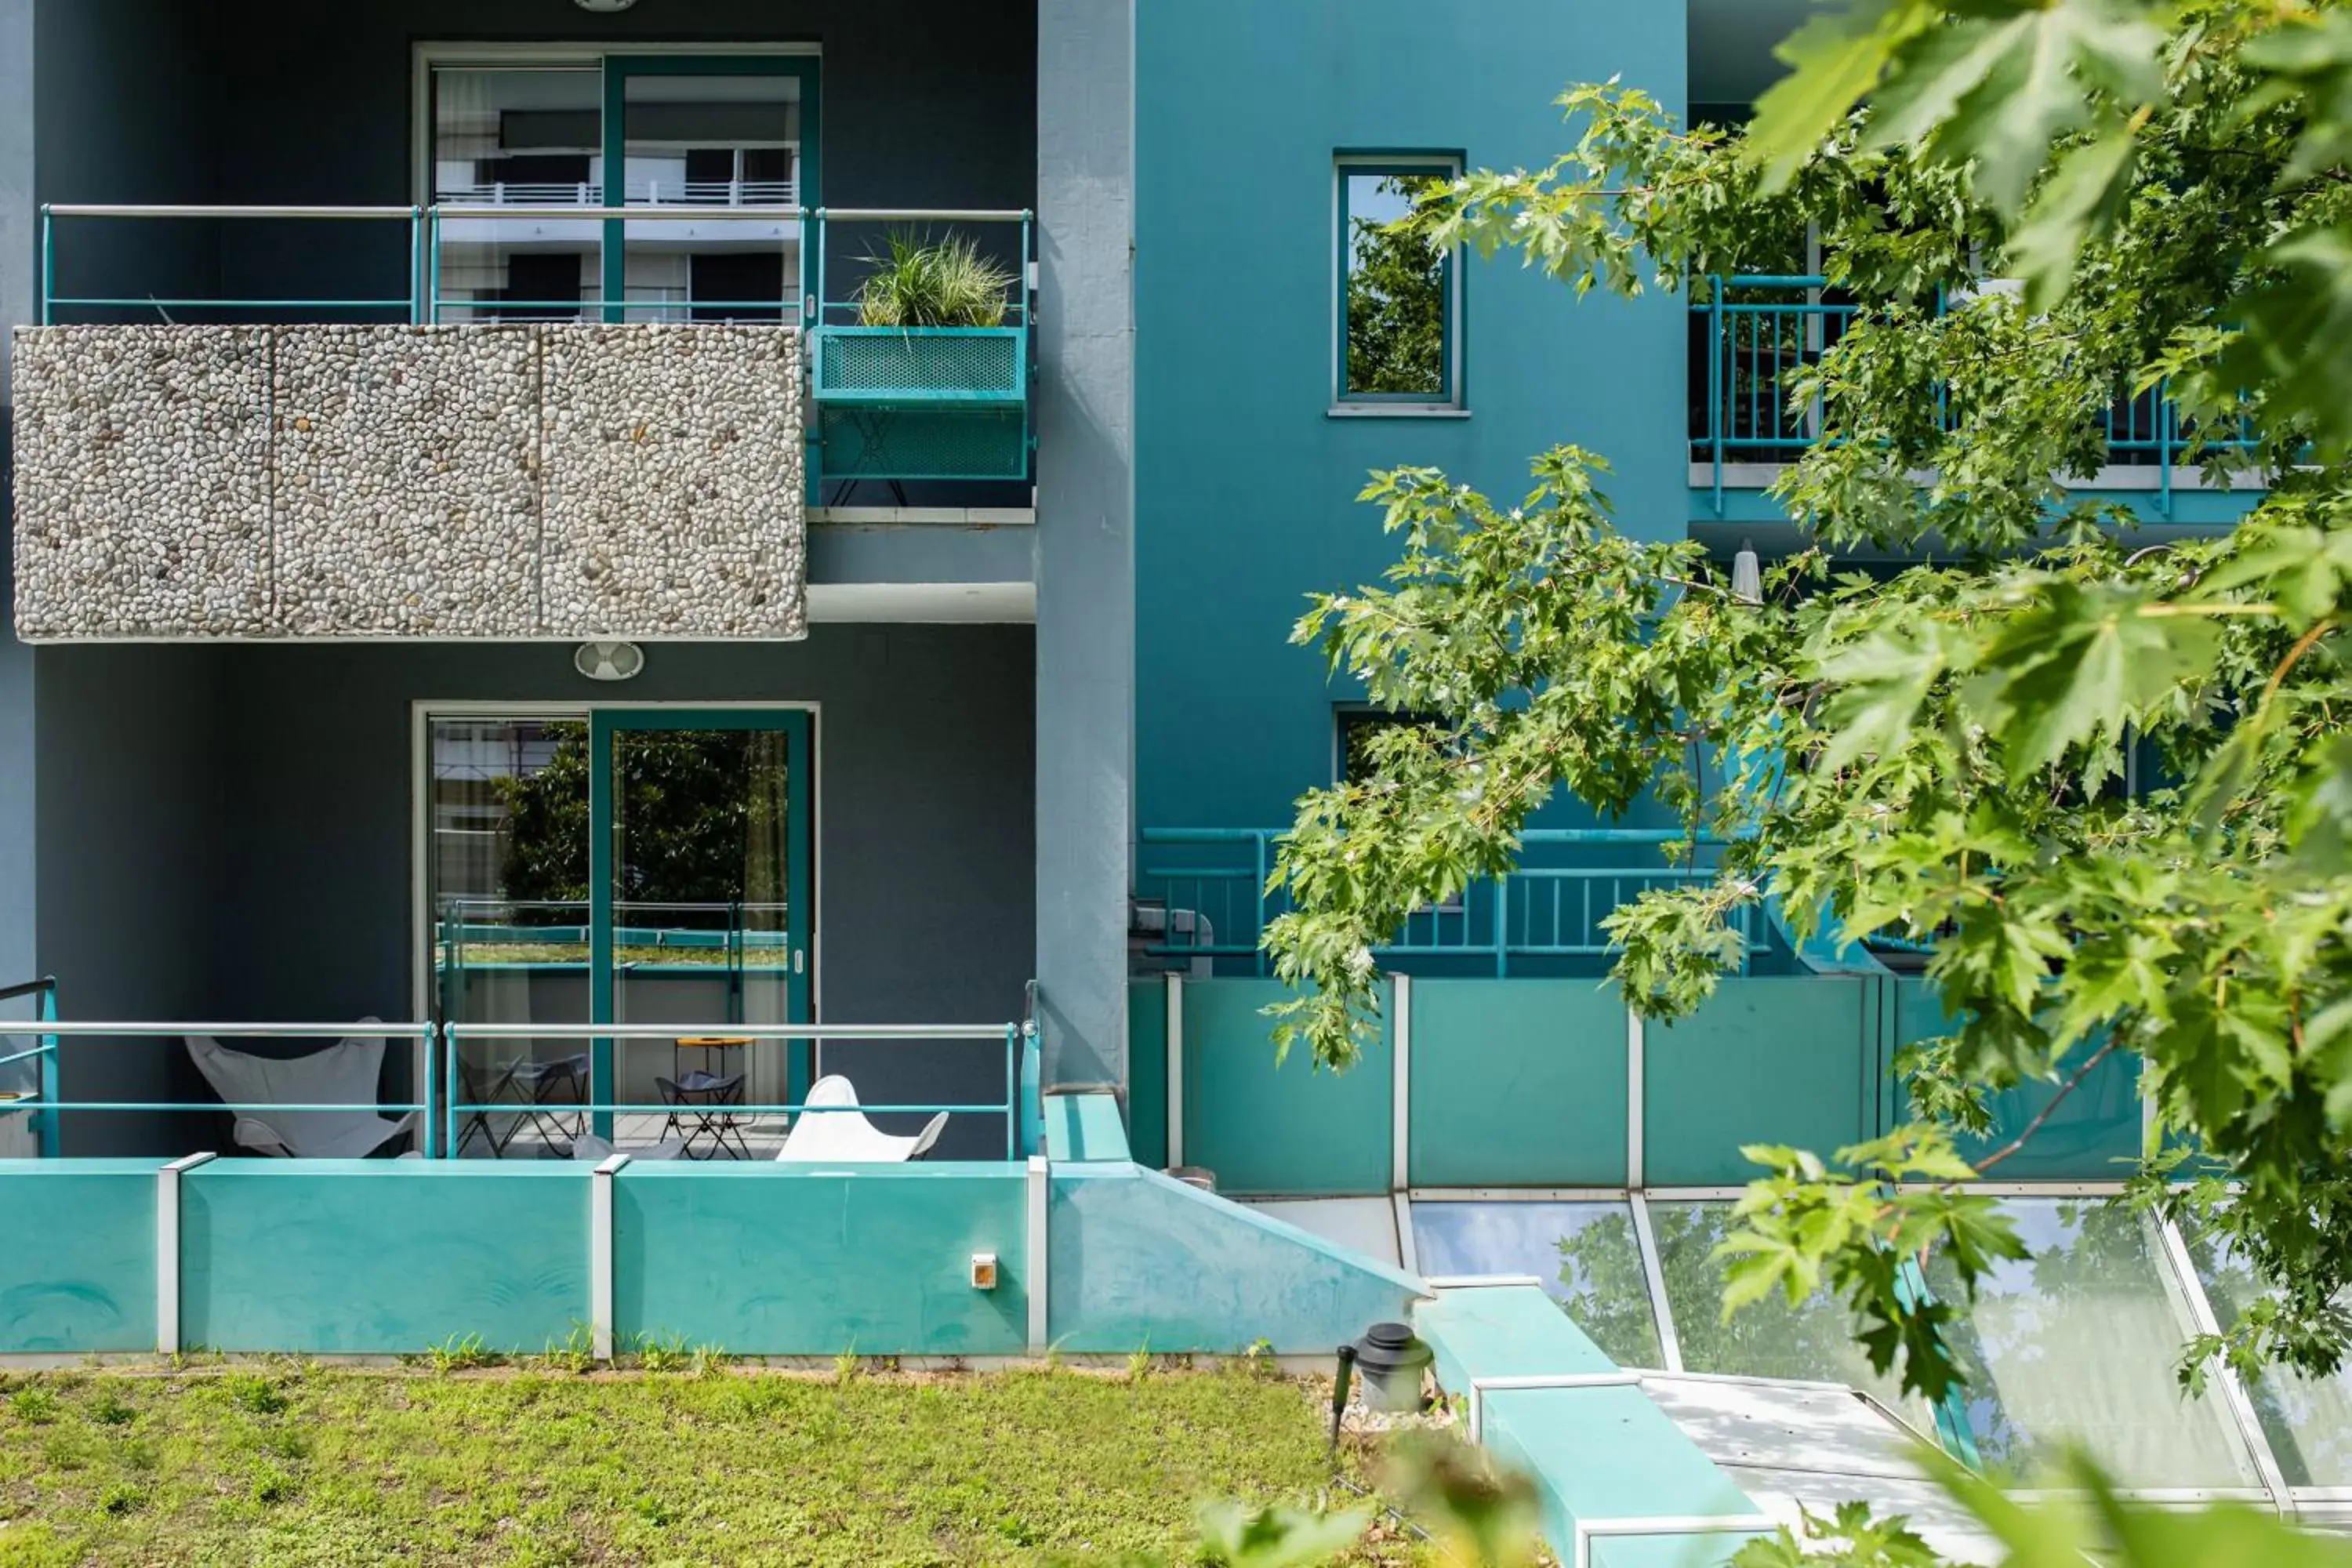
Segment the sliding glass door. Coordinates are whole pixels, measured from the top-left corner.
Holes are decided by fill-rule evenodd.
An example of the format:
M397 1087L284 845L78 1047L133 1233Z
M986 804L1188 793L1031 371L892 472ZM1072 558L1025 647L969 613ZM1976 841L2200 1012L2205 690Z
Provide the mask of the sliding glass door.
M782 1135L782 1125L720 1108L797 1100L809 1083L809 1046L744 1038L740 1027L811 1018L814 770L811 716L801 710L661 709L525 716L434 716L426 726L431 975L436 1013L450 1023L544 1026L548 1033L466 1042L457 1056L458 1152L469 1156L561 1156L589 1133L627 1149L701 1134L693 1153L744 1156ZM621 1040L593 1033L602 1023L665 1026L661 1038ZM615 1117L587 1106L663 1107Z
M624 1117L615 1139L625 1147L702 1128L715 1145L697 1152L745 1154L772 1129L762 1120L712 1128L705 1112L710 1104L794 1102L808 1082L807 1044L746 1040L730 1026L806 1021L810 1016L808 952L814 882L809 826L812 773L808 714L770 710L598 711L592 720L590 972L592 1022L676 1026L678 1034L662 1040L597 1040L591 1060L596 1102L692 1107L691 1114Z

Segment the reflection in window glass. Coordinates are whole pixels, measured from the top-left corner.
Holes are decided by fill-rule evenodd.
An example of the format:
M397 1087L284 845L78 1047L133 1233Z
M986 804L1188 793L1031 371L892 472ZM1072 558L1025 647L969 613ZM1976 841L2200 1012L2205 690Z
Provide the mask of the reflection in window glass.
M1428 182L1453 178L1454 164L1424 162L1379 164L1342 163L1339 173L1341 242L1345 269L1341 392L1346 397L1426 402L1452 401L1453 273L1451 258L1422 235L1391 233L1388 226L1409 212L1415 194Z
M2291 1486L2352 1487L2352 1366L2329 1378L2314 1378L2287 1371L2274 1371L2249 1382L2247 1390L2284 1480ZM2227 1331L2263 1292L2249 1266L2231 1254L2224 1239L2185 1226L2189 1251L2221 1329Z
M1685 1366L1689 1371L1841 1383L1869 1393L1894 1408L1903 1408L1905 1400L1895 1378L1876 1374L1854 1338L1857 1326L1844 1304L1824 1290L1795 1308L1776 1293L1725 1320L1722 1310L1722 1265L1713 1258L1714 1249L1735 1229L1728 1202L1651 1202L1648 1206L1659 1249L1661 1268Z
M2027 1258L2000 1262L1979 1283L1977 1300L1951 1323L1951 1350L1966 1378L1969 1421L1985 1463L2022 1474L2052 1460L2068 1441L2084 1443L2127 1486L2138 1488L2255 1487L2260 1480L2220 1401L2186 1395L2172 1373L2180 1351L2195 1329L2161 1259L2149 1222L2126 1207L2098 1200L2006 1200L2000 1205L2029 1248ZM1927 1282L1938 1296L1958 1304L1966 1297L1948 1260L1930 1259Z
M1526 1275L1541 1279L1572 1320L1612 1361L1622 1366L1653 1368L1664 1365L1655 1323L1627 1205L1619 1203L1423 1202L1412 1205L1414 1237L1421 1270L1426 1276Z

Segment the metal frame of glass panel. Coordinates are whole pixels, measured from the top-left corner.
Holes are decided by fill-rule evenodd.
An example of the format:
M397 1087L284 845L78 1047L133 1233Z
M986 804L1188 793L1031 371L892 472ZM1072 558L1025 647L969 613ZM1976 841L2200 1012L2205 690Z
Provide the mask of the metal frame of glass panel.
M1651 1318L1656 1326L1661 1365L1654 1370L1675 1375L1764 1376L1733 1372L1696 1373L1688 1366L1674 1300L1667 1289L1652 1204L1728 1203L1743 1194L1738 1186L1665 1188L1410 1188L1398 1194L1408 1206L1400 1233L1413 1232L1426 1208L1455 1205L1606 1205L1622 1207L1632 1220ZM2186 1507L2225 1499L2267 1505L2282 1515L2327 1522L2352 1521L2352 1486L2294 1485L2287 1480L2248 1390L2233 1370L2217 1361L2208 1368L2209 1399L2216 1402L2233 1436L2242 1443L2262 1483L2257 1487L2126 1488L2122 1495L2148 1503ZM2220 1321L2182 1234L2171 1221L2150 1219L2152 1263L2165 1289L2176 1292L2199 1333L2219 1332ZM2121 1182L1969 1183L1964 1190L1983 1195L2027 1200L2103 1199L2121 1195ZM1914 1398L1890 1408L1889 1414L1915 1428L1934 1414ZM1934 1426L1948 1450L1953 1443L1947 1421L1937 1419ZM1885 1403L1867 1389L1861 1392L1874 1403Z

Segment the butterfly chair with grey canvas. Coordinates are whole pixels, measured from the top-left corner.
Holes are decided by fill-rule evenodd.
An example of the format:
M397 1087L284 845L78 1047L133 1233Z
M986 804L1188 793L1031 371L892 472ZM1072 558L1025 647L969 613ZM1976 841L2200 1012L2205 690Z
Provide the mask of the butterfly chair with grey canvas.
M326 1110L243 1110L236 1112L232 1136L240 1146L274 1157L365 1158L414 1131L419 1117L415 1110L391 1119L375 1110L386 1043L383 1037L353 1036L306 1056L270 1058L231 1048L208 1037L190 1036L185 1045L193 1060L224 1104L247 1107L335 1105L348 1108ZM381 1023L369 1016L362 1024Z

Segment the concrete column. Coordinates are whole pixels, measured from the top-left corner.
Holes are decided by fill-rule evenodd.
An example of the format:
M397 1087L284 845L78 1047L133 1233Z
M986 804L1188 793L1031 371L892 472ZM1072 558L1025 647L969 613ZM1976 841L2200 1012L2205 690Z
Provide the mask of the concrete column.
M1037 941L1045 1083L1125 1083L1126 928L1133 804L1134 650L1132 221L1133 0L1038 0L1039 355L1036 698Z

